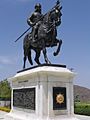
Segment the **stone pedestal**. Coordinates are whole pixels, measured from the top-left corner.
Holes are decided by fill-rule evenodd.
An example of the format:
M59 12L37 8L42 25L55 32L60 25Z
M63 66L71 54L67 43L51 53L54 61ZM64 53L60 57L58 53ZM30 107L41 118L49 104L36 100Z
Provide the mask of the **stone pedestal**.
M68 120L72 119L73 120L78 120L74 118L74 109L73 90L73 81L74 73L67 69L65 65L47 65L43 64L45 65L38 66L18 72L14 77L10 78L9 79L12 89L12 93L11 110L10 115L13 116L17 117L23 120L60 120Z

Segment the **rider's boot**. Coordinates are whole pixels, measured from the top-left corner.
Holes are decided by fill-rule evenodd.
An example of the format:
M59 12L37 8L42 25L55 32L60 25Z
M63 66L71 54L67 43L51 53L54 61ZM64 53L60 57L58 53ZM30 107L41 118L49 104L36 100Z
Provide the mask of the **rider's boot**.
M37 42L37 28L34 28L32 35L32 41L33 43Z
M36 37L32 36L32 41L33 43L36 42L35 38Z
M32 33L32 41L33 43L36 42L35 36L36 30L35 32L35 28Z

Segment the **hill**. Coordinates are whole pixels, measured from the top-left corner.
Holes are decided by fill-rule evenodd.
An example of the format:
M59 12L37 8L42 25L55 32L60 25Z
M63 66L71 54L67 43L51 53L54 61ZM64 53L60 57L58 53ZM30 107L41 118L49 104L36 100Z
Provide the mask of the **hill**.
M74 100L77 102L89 102L90 104L90 89L80 86L76 85L74 85Z

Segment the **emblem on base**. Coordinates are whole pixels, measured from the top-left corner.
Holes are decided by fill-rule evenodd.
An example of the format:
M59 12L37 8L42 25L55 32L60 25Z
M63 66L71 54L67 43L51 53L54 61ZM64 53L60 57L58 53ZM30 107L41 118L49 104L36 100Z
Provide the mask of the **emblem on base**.
M66 96L66 87L53 87L53 110L59 110L66 109L67 108L67 104L65 103L67 103Z
M56 102L60 104L64 103L64 95L62 94L58 94L56 97Z

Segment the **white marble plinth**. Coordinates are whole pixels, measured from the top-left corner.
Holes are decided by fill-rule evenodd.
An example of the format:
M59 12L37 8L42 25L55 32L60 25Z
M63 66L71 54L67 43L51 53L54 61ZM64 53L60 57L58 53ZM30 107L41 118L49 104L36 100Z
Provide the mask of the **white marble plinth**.
M23 120L59 120L78 120L78 119L74 117L74 113L73 88L73 79L75 75L75 74L68 69L64 66L52 65L44 65L36 67L35 67L31 69L26 70L18 72L14 77L8 79L11 84L12 90L12 100L11 111L9 115L12 116L17 116ZM25 89L28 88L35 88L35 108L34 110L17 107L13 105L13 91L17 89ZM64 88L66 89L66 107L61 109L54 109L53 95L54 90L53 89L56 88ZM62 104L64 102L65 102L62 98L62 101L60 101L58 98L57 102L58 102L62 102L58 104ZM59 94L58 97L59 98L61 99L60 94L62 93L57 93Z

